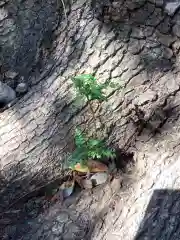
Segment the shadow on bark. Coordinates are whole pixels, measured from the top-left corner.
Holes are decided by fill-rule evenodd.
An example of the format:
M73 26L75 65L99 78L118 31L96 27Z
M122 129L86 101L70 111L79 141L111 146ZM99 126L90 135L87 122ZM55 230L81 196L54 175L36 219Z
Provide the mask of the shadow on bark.
M34 118L31 122L31 113L39 108L44 115L41 115L40 119L43 123L43 129L40 129L40 120L36 128L37 136L28 139L28 149L23 160L15 166L8 166L4 170L8 176L9 182L2 175L3 188L1 192L2 197L0 201L1 210L8 210L9 205L32 188L42 185L51 179L51 173L55 176L58 172L60 163L64 158L63 152L69 151L68 147L72 150L72 130L76 122L73 118L79 114L83 110L72 107L72 97L68 87L58 92L58 91L67 79L63 82L53 83L53 79L48 82L47 77L51 78L56 72L56 66L60 65L61 69L58 74L54 76L54 79L66 71L68 66L75 68L78 61L82 55L84 50L84 41L87 39L83 37L76 41L76 34L79 32L76 29L70 40L66 45L66 34L62 41L63 47L62 52L58 52L59 57L57 63L52 63L53 66L41 80L40 84L36 86L17 104L11 110L15 112L15 116L19 122L25 129L27 135L31 135L35 129L26 129L27 125L33 122ZM127 44L127 50L134 55L140 55L138 65L150 75L155 71L170 71L174 62L174 56L169 57L171 54L172 41L168 48L157 41L151 39L157 37L155 33L149 29L148 40L137 31L140 24L143 30L145 27L144 22L149 19L143 19L141 14L143 13L149 17L152 13L151 21L154 23L148 23L149 26L160 28L161 24L169 17L158 13L163 18L156 24L157 18L151 9L152 5L148 3L143 3L140 8L139 6L130 11L125 8L120 19L115 19L110 22L103 24L115 33L114 41L118 41ZM42 13L42 19L40 22L40 31L35 31L32 25L37 24L40 17L33 18L31 30L24 31L24 35L19 39L18 33L19 29L16 33L17 41L20 47L13 57L8 53L14 51L14 45L5 47L2 54L6 70L20 71L20 75L24 76L29 70L34 67L32 63L36 57L39 58L43 52L39 53L37 49L42 47L44 41L47 48L51 50L52 44L50 36L57 23L52 26L53 19L50 19L50 28L46 20L49 16L48 7L44 6L46 11ZM157 130L163 126L170 116L178 116L176 106L168 103L165 98L164 106L157 108L150 103L148 108L146 104L140 107L140 111L144 112L144 116L140 117L137 122L132 123L133 127L128 123L132 120L128 120L123 126L117 126L109 132L113 144L119 144L119 140L126 143L126 136L130 141L128 147L135 145L136 135L140 134L144 129L152 125L151 132ZM19 8L19 17L22 15L24 23L25 13L29 13L29 8L25 10L25 1ZM103 21L105 11L112 16L114 16L108 8L106 11L102 5L98 10L101 16L99 20ZM15 18L16 23L20 20L14 15L14 10L7 7L8 12ZM118 139L114 139L113 131L119 133L119 127L125 134L119 134ZM38 169L42 162L47 164L48 172L45 165L41 171ZM42 69L46 62L45 58L45 63L38 65L37 61L35 65ZM44 102L41 106L37 104L42 96ZM28 160L33 160L28 163L29 168L29 172L25 171ZM146 112L153 112L147 119L145 118ZM151 82L151 79L147 79L142 85ZM36 102L34 110L33 104L28 107L31 102ZM53 5L49 7L53 9L51 13L54 13L55 9ZM63 53L68 50L68 53L64 58ZM135 138L132 138L131 132L135 133ZM35 140L42 139L38 145ZM37 170L35 176L32 170ZM32 17L33 10L28 19ZM32 9L38 7L32 5ZM143 11L139 13L142 6ZM59 17L55 21L59 22ZM38 147L39 151L34 151ZM27 154L29 159L25 159ZM134 16L133 11L137 13ZM158 123L154 125L153 121ZM17 153L15 149L14 156ZM35 213L34 218L38 215ZM96 13L95 9L91 9ZM66 96L62 95L66 92ZM13 219L17 219L16 215ZM86 60L81 65L82 67ZM129 82L126 82L127 87ZM15 157L10 155L9 157Z
M33 76L38 77L42 71L43 68L51 61L53 61L50 56L53 46L54 35L53 33L59 24L62 17L62 6L59 1L46 1L46 4L41 1L18 1L14 0L12 1L8 1L1 5L1 30L2 34L0 38L0 45L1 79L12 87L15 87L22 77L30 86L32 83ZM12 74L8 74L10 71Z
M70 93L63 97L64 92L59 94L58 89L64 84L58 81L57 85L50 88L53 84L53 80L59 76L51 77L55 72L56 64L51 62L52 68L45 67L51 59L51 51L54 41L54 32L59 25L62 17L62 2L57 0L44 3L41 1L21 1L23 2L14 1L8 2L1 6L2 12L3 33L8 32L9 39L7 36L0 38L0 44L1 60L2 64L1 68L2 72L1 76L2 80L9 83L5 73L6 71L19 72L15 78L15 82L11 81L10 86L15 87L21 76L25 77L25 81L30 81L27 83L34 85L26 95L21 99L9 110L5 114L12 116L10 122L19 123L21 134L30 135L35 132L32 137L28 136L29 140L24 142L26 146L21 145L25 154L23 160L19 160L20 149L16 149L10 154L9 159L3 158L2 163L2 179L4 179L4 185L6 189L2 189L1 193L2 197L2 208L10 204L13 199L15 200L18 194L22 195L29 187L32 189L34 185L41 185L49 179L53 170L57 173L59 169L61 160L65 157L62 153L63 149L68 145L66 136L67 138L72 123L65 125L62 132L62 126L71 114L69 107L72 97ZM40 117L44 125L42 130L40 124L36 124L36 117L32 117L33 107L33 102L38 105L42 99L42 104L39 108ZM31 82L31 72L36 72L36 70L41 71L36 76L36 81L38 78L40 82ZM43 159L44 170L38 171L40 166L40 158ZM29 124L33 127L28 132L26 128ZM33 154L34 149L38 149L38 156ZM30 167L28 175L25 170L26 166ZM49 82L45 81L50 77L54 78ZM25 153L25 147L31 147ZM50 173L46 173L46 165ZM59 61L63 60L61 53ZM33 161L27 162L29 157ZM38 174L34 176L37 170ZM3 42L7 37L7 41ZM42 72L42 76L38 75ZM67 139L71 141L71 137ZM44 51L47 47L47 52ZM12 138L9 135L9 140ZM60 117L62 111L62 117Z
M165 9L165 5L155 4L143 0L141 1L92 1L92 10L95 16L102 24L104 32L114 32L112 40L120 47L116 49L125 54L128 55L128 60L124 57L114 63L118 65L112 68L118 71L112 71L109 77L123 80L126 88L130 90L129 97L127 93L125 99L130 98L130 104L134 105L129 111L128 121L126 125L130 132L134 132L127 141L127 146L134 146L136 135L140 135L144 128L148 130L145 134L149 134L154 136L162 131L163 126L168 122L169 118L176 120L178 116L178 104L174 103L178 97L179 85L174 88L174 84L179 78L178 72L179 72L178 64L179 54L179 48L176 46L177 42L177 37L175 33L172 29L176 21L178 9L173 14L169 14ZM137 95L144 91L144 97L148 88L152 94L148 100L148 95L144 101L134 99L135 87L139 88ZM172 79L172 88L166 87L166 83ZM111 52L113 48L109 48L110 44L105 44L104 48ZM141 114L137 116L135 105L138 105L138 110ZM117 127L114 127L111 133L118 132ZM127 69L123 70L124 64L127 65Z
M179 216L180 210L180 191L178 190L164 189L159 189L153 191L153 193L145 212L144 217L141 223L137 234L134 240L138 240L145 239L149 240L162 239L170 239L174 240L179 238L180 232L179 224L180 224Z
M142 67L151 77L154 72L163 72L172 71L175 66L177 58L176 54L180 51L173 45L177 38L171 29L176 21L174 16L175 12L170 17L165 10L164 5L155 5L154 3L143 0L139 1L134 0L132 1L124 1L120 0L118 1L108 1L104 2L100 1L92 1L92 10L99 21L103 22L103 25L109 30L114 32L115 36L113 40L121 42L127 46L127 51L134 55L139 55L139 61L138 65Z
M175 240L179 238L180 230L179 226L180 224L179 216L180 210L180 190L164 189L157 189L154 190L151 198L145 211L143 219L141 222L134 240L145 240L143 239L151 240L166 239L170 239ZM94 239L94 232L96 237L98 232L105 227L105 233L108 233L108 228L104 220L108 218L107 213L112 210L112 205L107 205L107 207L103 209L100 213L91 220L91 228L86 236L88 240ZM118 232L116 236L118 238ZM112 225L109 226L112 228ZM102 236L99 233L98 235ZM107 218L105 217L107 214Z
M136 128L137 128L138 136L148 135L150 138L154 138L158 135L160 135L164 130L168 131L167 130L171 129L172 125L165 123L171 122L171 124L175 124L177 120L179 117L179 113L180 109L179 108L179 104L174 104L173 101L175 97L172 97L170 101L166 102L166 101L160 106L155 107L155 108L150 110L148 116L145 114L149 111L146 105L146 109L140 108L136 109L135 115L133 117L130 117L130 122L131 120Z

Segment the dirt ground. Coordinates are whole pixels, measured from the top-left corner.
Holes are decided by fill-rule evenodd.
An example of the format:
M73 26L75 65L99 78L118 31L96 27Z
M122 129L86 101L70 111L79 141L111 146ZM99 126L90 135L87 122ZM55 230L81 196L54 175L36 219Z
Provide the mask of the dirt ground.
M80 239L99 240L122 239L127 240L180 239L180 223L179 219L180 207L180 160L179 156L180 144L180 46L180 3L176 1L155 0L93 1L65 1L67 20L62 13L62 2L53 0L43 1L28 0L24 1L4 0L0 5L0 51L1 81L6 82L14 88L23 79L29 84L29 91L13 106L0 114L0 161L1 167L0 216L0 229L1 239L25 240L29 239L66 240ZM131 161L127 161L122 157L118 160L122 164L118 177L104 186L100 186L90 191L78 191L64 202L52 203L48 205L42 194L26 195L42 185L63 175L62 166L65 158L72 149L72 136L74 127L78 124L83 128L88 126L92 130L92 120L86 104L77 107L73 106L75 94L70 79L72 75L84 73L95 73L98 79L103 82L109 79L113 82L123 84L123 89L118 88L107 92L109 100L101 105L100 115L106 127L104 132L110 145L122 149L128 154L132 153Z

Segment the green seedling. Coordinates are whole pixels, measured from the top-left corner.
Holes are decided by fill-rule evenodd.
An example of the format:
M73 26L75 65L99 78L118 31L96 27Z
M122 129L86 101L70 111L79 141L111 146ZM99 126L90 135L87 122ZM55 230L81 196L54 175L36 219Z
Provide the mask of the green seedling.
M97 159L110 158L114 158L115 156L115 152L112 150L106 147L105 143L104 141L92 138L88 138L81 130L77 128L75 131L75 149L71 156L69 157L68 161L68 165L73 169L76 164L79 163L83 166L83 165L86 166L88 159Z
M107 98L104 93L104 91L107 87L107 84L102 84L98 83L96 79L93 75L89 74L83 74L73 77L72 80L73 82L78 94L79 95L84 98L86 98L87 101L90 101L97 100L101 102L105 100L107 100Z
M76 129L75 134L75 149L71 156L69 157L68 161L68 165L73 169L76 164L79 163L83 166L87 166L87 161L90 159L95 159L112 158L116 157L114 151L107 148L105 143L103 140L99 140L97 137L93 138L89 138L83 133L78 129ZM107 97L105 94L104 90L108 87L114 88L118 86L110 82L102 83L97 82L96 78L91 74L84 74L73 77L72 80L78 97L82 100L82 99L86 100L90 108L93 117L93 121L95 130L95 132L97 131L96 122L96 118L95 113L93 107L93 103L94 101L98 101L100 103L104 101L107 101Z

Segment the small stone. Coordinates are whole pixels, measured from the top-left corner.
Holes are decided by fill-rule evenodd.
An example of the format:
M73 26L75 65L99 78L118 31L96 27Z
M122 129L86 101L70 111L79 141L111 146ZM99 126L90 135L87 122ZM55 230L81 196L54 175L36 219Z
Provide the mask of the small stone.
M166 3L165 9L168 14L168 15L173 16L177 10L180 6L180 1L178 0L174 1L173 1Z
M173 26L173 33L178 37L180 37L180 26L176 24L176 25Z
M6 84L1 82L0 83L0 103L3 105L5 105L13 101L14 99L15 101L16 95L16 94L14 90Z
M28 89L28 85L25 83L19 83L16 88L16 92L19 93L26 93Z
M96 186L102 184L106 182L108 178L108 174L104 172L100 172L95 174L90 178L93 184L93 186Z
M7 71L5 74L6 77L9 78L13 79L19 74L17 72L11 71Z
M63 212L59 214L56 219L58 222L63 223L67 222L69 218L68 214L64 212Z

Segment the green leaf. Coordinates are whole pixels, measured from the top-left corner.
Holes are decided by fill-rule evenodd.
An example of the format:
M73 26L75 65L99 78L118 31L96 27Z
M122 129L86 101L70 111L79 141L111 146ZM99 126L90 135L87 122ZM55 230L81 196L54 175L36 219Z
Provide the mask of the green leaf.
M91 74L81 74L83 75L79 75L72 78L72 80L74 83L76 89L80 95L84 95L87 99L88 100L97 100L102 101L106 100L106 98L103 92L103 91L106 87L107 84L101 84L97 82L95 77Z
M93 147L98 145L102 142L100 140L94 139L90 139L88 142L89 146Z
M106 150L104 153L104 156L108 158L114 158L116 155L113 150L107 149Z
M75 131L75 143L77 147L82 147L86 142L87 141L85 136L79 128L76 128Z
M97 159L101 159L102 157L102 155L97 153L95 155Z
M104 141L100 139L89 138L78 128L76 128L75 133L75 140L76 148L69 158L68 159L69 167L70 165L73 170L73 167L78 163L84 164L85 165L86 164L88 159L102 159L103 157L108 158L114 158L115 156L115 154L113 150L107 148Z

